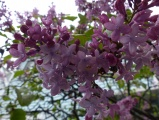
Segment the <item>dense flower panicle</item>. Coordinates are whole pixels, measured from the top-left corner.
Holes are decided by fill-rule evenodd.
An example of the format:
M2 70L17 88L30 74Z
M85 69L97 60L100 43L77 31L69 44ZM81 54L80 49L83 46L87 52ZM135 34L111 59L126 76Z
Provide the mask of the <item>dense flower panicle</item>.
M6 29L11 27L12 26L12 22L11 15L12 15L10 10L9 12L9 10L5 4L5 1L0 1L1 6L0 11L0 20L1 20L0 24L0 28L2 31L6 30Z
M79 37L79 39L74 39L72 34L66 26L62 27L61 24L63 20L63 13L58 18L57 16L54 5L51 6L46 16L41 18L41 24L32 20L31 17L27 18L25 22L24 21L20 29L22 33L15 33L14 35L15 39L19 40L19 43L11 45L11 47L9 51L11 55L18 58L14 63L14 66L18 66L22 62L23 62L29 57L38 56L36 62L36 66L39 73L39 78L43 80L43 86L51 91L51 95L57 95L63 90L69 90L71 85L75 83L79 85L78 91L82 93L83 97L80 99L76 99L80 106L87 110L85 117L86 120L91 120L94 118L101 120L108 116L113 118L115 114L119 114L121 120L126 120L131 119L130 111L137 102L132 97L128 97L116 103L110 103L111 98L115 93L111 90L103 90L96 82L101 76L112 74L115 80L123 79L127 82L134 79L134 75L144 66L150 66L152 71L158 75L159 75L159 64L158 60L159 54L159 44L158 40L159 34L159 16L151 16L152 11L148 9L153 3L159 4L155 0L150 4L146 0L135 3L138 7L132 17L129 20L125 10L126 8L124 4L125 0L114 0L113 3L118 13L116 17L108 17L107 13L113 10L109 0L96 0L91 3L84 0L76 0L76 4L79 8L79 11L85 12L85 14L89 20L85 23L79 25L75 33L82 33L84 39L85 38L89 37L89 41L85 41L85 45L82 45L83 39ZM87 24L88 21L94 21L93 32L90 36L85 35L85 32L91 24ZM35 9L33 15L38 16L38 11ZM132 9L132 0L128 0L130 6ZM97 17L97 22L93 19Z
M91 20L93 19L91 18L98 17L101 15L102 11L106 12L110 12L112 10L110 0L96 0L92 2L88 2L85 0L76 0L75 2L78 7L78 10L81 12L85 12L88 19Z

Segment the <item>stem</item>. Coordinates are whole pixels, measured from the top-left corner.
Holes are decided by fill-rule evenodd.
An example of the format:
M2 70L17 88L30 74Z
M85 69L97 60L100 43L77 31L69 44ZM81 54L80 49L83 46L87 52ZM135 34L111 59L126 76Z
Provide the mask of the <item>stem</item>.
M129 95L130 97L130 81L128 81L127 86L128 97Z

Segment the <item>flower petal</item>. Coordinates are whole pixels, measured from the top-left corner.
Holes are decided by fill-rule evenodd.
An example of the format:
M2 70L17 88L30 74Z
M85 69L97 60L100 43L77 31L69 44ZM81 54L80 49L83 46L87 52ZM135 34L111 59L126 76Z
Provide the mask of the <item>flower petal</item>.
M53 96L57 95L60 91L60 87L59 89L58 85L53 85L55 86L51 88L51 95Z
M122 36L120 39L120 42L124 44L127 44L130 40L130 36L128 35L124 35L126 36Z
M13 48L12 47L9 51L10 54L14 57L19 57L21 55L19 51Z
M19 65L20 65L21 61L22 62L20 58L19 58L14 62L13 66L15 67Z
M117 41L120 37L120 31L118 30L116 30L112 32L111 37L113 41Z
M131 32L131 30L130 26L126 25L122 25L120 28L121 33L122 33L126 34Z
M137 47L137 45L133 42L129 42L129 51L131 55L135 54Z
M84 57L86 56L84 52L80 51L79 50L77 54L80 59L86 58Z
M123 15L119 14L116 18L116 22L115 20L116 25L120 26L124 23L124 19Z
M116 29L116 25L110 22L105 23L104 25L106 28L107 29L111 31L115 30Z
M146 41L147 39L148 38L144 36L142 37L136 37L135 36L134 41L138 43L142 43Z
M25 53L25 48L24 44L20 43L19 45L18 43L18 51L20 52Z

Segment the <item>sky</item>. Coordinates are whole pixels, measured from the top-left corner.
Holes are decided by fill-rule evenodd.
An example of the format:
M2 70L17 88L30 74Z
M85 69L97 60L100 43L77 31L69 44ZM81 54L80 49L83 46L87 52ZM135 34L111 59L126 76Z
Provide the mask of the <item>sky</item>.
M40 13L46 13L48 9L48 6L50 6L52 2L56 5L56 8L57 12L63 12L67 14L68 13L70 13L72 15L77 15L77 6L75 6L75 0L4 0L6 3L8 7L11 10L16 11L14 10L19 11L28 11L28 10L30 11L36 7L37 8L40 10ZM153 9L155 14L159 11L157 9ZM90 1L92 0L88 0L86 1Z
M40 11L40 13L46 13L48 9L48 6L50 6L52 2L56 5L56 8L57 12L72 13L70 14L75 15L77 14L76 9L77 11L77 6L76 8L75 3L74 1L76 0L5 0L5 2L10 10L17 11L29 11L27 10L32 11L35 7L38 8Z

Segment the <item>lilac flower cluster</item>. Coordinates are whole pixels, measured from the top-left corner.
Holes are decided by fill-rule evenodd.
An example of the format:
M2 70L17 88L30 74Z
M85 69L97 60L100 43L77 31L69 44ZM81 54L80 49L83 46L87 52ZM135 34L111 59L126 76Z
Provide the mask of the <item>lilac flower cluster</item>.
M112 9L112 0L93 0L93 2L87 2L87 0L75 0L75 2L78 7L78 11L81 12L85 12L87 17L87 18L91 20L93 17L97 17L101 15L102 12L106 12L110 13Z
M49 6L49 11L48 9L47 15L42 15L40 14L38 9L36 8L33 9L32 12L26 11L23 13L21 13L17 11L15 11L16 19L17 17L17 22L21 24L22 25L26 23L24 22L28 19L32 20L33 24L37 23L40 17L41 21L40 22L42 21L44 25L49 26L51 24L53 24L55 26L60 25L60 27L63 21L62 17L66 16L64 15L66 14L57 14L55 8L55 4L54 6L53 2L51 6ZM54 22L51 21L53 20Z
M114 92L111 90L104 90L96 84L96 80L106 74L112 73L113 75L117 74L116 80L123 79L127 82L133 80L134 74L138 72L144 65L148 66L159 76L159 55L158 53L159 47L158 43L159 37L158 33L159 29L159 16L151 16L152 11L142 6L144 1L142 1L139 6L136 13L129 22L125 22L125 15L123 5L119 6L116 8L119 12L116 17L112 16L110 19L106 14L101 14L101 12L96 12L100 14L99 18L99 22L95 24L91 42L85 43L85 47L80 44L81 39L72 42L73 36L66 27L56 26L52 18L54 15L51 10L46 17L42 19L42 25L38 23L35 23L29 19L20 28L23 35L19 33L15 33L14 37L20 41L20 43L12 45L9 51L12 56L19 58L14 62L14 66L17 66L28 58L33 56L37 58L36 63L39 76L43 81L43 86L48 89L50 89L53 96L59 94L63 90L69 90L71 85L75 83L79 85L79 91L85 94L82 99L75 99L80 103L78 104L87 110L86 119L92 119L94 115L98 119L102 119L108 116L114 117L115 113L119 114L122 120L126 119L127 112L135 105L136 101L130 97L113 104L109 102L109 98L113 96ZM82 11L86 9L83 5L87 4L85 0L76 0L76 3ZM97 5L101 2L108 3L103 0L91 3L91 8L93 4ZM118 0L116 2L116 4L120 4ZM100 10L104 11L100 5ZM133 68L134 64L136 68Z
M6 30L6 29L11 27L12 23L12 21L10 17L11 15L11 13L7 8L4 1L0 1L1 6L0 11L0 20L1 20L0 24L0 28L2 31Z

